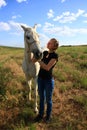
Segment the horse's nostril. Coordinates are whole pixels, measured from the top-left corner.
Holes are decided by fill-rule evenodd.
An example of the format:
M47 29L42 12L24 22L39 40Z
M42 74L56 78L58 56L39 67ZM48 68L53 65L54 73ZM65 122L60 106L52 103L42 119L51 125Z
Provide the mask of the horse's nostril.
M35 53L35 57L38 59L42 57L42 52L38 52L38 51Z
M40 52L36 52L36 56L40 56Z

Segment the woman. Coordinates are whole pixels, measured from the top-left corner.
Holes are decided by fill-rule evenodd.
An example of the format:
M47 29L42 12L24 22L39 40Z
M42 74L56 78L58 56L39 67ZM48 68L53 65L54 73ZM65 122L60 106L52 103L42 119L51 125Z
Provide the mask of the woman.
M52 108L52 97L54 86L54 79L52 73L54 67L58 60L58 54L55 52L59 45L59 42L54 38L52 38L47 44L48 51L44 51L43 53L43 57L41 61L38 61L40 65L40 69L38 77L38 84L39 98L40 96L39 103L39 113L37 117L36 116L35 121L39 121L43 119L44 113L45 102L46 103L47 103L46 117L46 121L49 121L51 116Z

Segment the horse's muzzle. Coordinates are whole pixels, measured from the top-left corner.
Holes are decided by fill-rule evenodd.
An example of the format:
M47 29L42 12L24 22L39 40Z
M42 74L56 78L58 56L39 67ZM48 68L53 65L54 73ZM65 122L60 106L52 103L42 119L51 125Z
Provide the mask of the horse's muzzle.
M37 60L42 59L43 55L44 54L40 51L38 50L34 52L34 56Z

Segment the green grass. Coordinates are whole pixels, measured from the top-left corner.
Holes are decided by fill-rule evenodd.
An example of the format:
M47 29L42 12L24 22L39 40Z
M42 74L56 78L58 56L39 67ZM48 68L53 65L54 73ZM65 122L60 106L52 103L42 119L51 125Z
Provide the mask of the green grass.
M76 103L78 103L82 108L83 106L87 115L87 95L82 95L80 96L74 96L74 98L73 98Z
M9 83L12 78L13 77L11 72L10 68L8 68L0 67L0 95L4 97L5 97L7 88L6 87L8 83L8 81Z
M0 129L3 130L36 130L37 127L42 128L44 129L42 130L58 130L79 130L81 129L86 130L87 128L86 124L87 104L87 74L87 46L65 46L67 47L62 46L64 47L59 47L58 52L59 56L59 60L55 67L53 72L56 83L55 88L55 93L53 98L54 100L54 104L56 110L53 110L53 114L54 114L52 122L48 124L41 123L39 127L38 123L34 123L33 120L35 116L34 109L34 98L29 104L26 99L28 92L24 90L27 86L24 74L22 70L22 62L24 53L24 49L22 48L2 47L0 47L0 118ZM61 113L59 110L61 104L63 105ZM54 115L55 111L58 111L59 113L55 114ZM33 93L33 99L34 97L34 91Z

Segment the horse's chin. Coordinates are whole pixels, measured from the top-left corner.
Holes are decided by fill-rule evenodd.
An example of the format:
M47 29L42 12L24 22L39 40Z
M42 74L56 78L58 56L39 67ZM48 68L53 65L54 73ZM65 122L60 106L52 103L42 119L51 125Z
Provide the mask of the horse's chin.
M41 60L42 58L42 56L37 57L39 56L34 56L36 60Z

